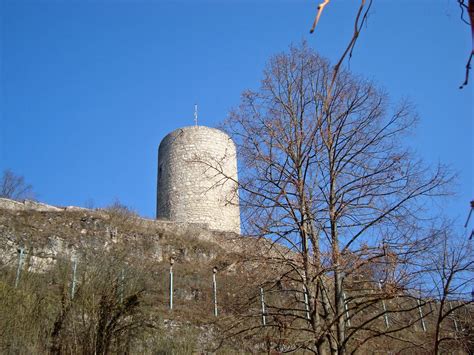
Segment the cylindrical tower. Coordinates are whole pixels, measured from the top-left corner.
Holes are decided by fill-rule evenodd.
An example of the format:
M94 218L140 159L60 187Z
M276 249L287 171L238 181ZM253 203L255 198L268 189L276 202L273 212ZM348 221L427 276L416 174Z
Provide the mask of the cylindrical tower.
M162 141L159 147L158 158L157 207L157 218L180 222L203 223L208 224L210 229L240 233L240 218L239 201L237 189L237 162L235 145L229 136L220 130L203 126L190 126L178 129L167 135Z

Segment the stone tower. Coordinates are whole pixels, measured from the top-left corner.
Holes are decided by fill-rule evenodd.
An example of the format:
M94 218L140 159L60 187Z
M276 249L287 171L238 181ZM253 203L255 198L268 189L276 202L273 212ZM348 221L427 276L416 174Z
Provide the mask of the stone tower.
M240 233L240 217L239 200L237 192L237 170L236 149L235 145L229 136L220 130L203 126L190 126L178 129L167 135L162 141L159 147L158 158L157 207L157 218L180 222L201 223L207 224L210 229Z

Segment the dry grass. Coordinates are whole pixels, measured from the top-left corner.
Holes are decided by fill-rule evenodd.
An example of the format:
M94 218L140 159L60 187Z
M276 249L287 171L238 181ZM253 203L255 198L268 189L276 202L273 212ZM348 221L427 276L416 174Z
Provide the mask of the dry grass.
M281 271L272 266L253 260L252 254L259 254L254 240L226 242L233 247L229 249L223 240L226 236L183 227L174 230L167 224L153 223L119 211L11 212L2 210L0 217L0 250L2 254L0 268L0 352L20 354L41 353L93 353L188 354L206 351L216 351L220 353L255 353L288 349L293 345L305 341L305 332L286 331L282 317L271 313L271 305L301 307L301 300L292 292L268 292L265 296L269 309L266 328L261 325L259 286L266 280L270 280ZM432 339L432 318L426 318L428 331L424 332L417 321L417 308L409 313L389 315L391 322L412 322L413 326L390 337L382 337L366 343L360 351L370 354L375 349L410 354L428 352L429 346L415 348L413 344L424 346ZM175 257L174 274L174 311L169 311L169 257L172 253ZM15 248L23 245L27 252L18 287L14 288L18 258ZM219 271L217 275L219 318L213 316L212 269L215 265ZM75 295L71 297L73 257L78 258ZM381 304L377 304L353 321L360 322L369 315L380 310ZM389 309L396 310L403 300L393 299L387 302ZM445 343L449 350L462 349L462 343ZM460 321L459 326L468 327L470 323ZM380 317L378 327L386 326ZM452 322L446 331L454 331ZM38 260L47 260L42 265ZM423 309L428 313L428 304Z

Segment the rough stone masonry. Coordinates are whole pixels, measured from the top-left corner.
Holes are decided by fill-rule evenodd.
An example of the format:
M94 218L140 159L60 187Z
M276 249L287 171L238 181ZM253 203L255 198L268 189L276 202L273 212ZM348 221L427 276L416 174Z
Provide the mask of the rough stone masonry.
M240 233L240 214L238 193L236 148L234 143L230 137L220 130L203 126L190 126L178 129L167 135L162 141L159 147L158 158L157 205L157 218L179 222L207 224L210 229L229 232Z

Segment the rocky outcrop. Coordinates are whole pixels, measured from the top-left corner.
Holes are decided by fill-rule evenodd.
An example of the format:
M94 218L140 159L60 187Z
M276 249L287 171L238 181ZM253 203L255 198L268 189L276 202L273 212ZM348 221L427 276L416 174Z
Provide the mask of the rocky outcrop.
M178 260L208 262L216 258L218 254L226 254L226 249L220 244L225 238L231 240L236 236L232 234L225 236L223 232L210 231L205 225L145 219L131 214L123 214L105 210L93 210L78 208L62 208L31 201L20 202L0 198L0 264L14 264L18 258L18 252L22 247L27 258L30 271L44 271L53 266L58 258L76 258L85 253L108 251L119 248L130 254L138 254L159 263L173 254Z

